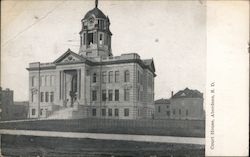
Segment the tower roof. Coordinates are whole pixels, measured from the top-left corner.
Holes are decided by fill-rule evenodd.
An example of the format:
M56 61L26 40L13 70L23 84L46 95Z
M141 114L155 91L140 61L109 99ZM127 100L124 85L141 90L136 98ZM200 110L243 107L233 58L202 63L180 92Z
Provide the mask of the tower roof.
M107 17L105 15L99 8L95 7L95 8L87 12L83 19L83 20L87 19L92 16L94 15L96 18L102 18L106 19Z

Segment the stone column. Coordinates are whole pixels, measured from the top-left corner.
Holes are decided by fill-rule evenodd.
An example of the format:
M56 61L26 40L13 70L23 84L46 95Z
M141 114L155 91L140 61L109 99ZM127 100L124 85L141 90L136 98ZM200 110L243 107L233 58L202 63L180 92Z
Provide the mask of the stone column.
M78 99L81 99L81 69L78 69L77 72L77 87Z
M80 77L80 104L82 105L86 105L86 95L85 90L86 86L85 88L85 82L86 72L85 65L83 65L80 70L81 71L80 74L81 74Z

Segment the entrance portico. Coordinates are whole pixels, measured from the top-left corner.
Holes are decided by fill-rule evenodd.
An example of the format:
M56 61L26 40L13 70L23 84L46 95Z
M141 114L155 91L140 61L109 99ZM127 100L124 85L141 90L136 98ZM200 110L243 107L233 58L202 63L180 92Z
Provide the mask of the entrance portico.
M60 100L62 100L63 106L64 107L73 107L75 103L79 102L80 96L80 70L78 69L72 69L70 70L62 70L60 73Z

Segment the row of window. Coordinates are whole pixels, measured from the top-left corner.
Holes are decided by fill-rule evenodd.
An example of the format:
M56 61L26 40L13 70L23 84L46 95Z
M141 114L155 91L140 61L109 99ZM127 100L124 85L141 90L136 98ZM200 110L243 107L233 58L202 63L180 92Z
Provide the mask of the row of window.
M54 86L55 84L55 76L53 75L49 76L40 76L40 86ZM31 79L31 85L32 87L36 86L38 81L37 80L38 77L34 76L32 76Z
M182 114L182 110L180 108L178 113L179 113L180 116ZM158 106L158 112L161 112L161 106ZM174 109L172 111L174 116L176 114L176 110ZM166 113L169 117L170 115L170 111L166 111ZM188 116L189 112L188 114L188 109L186 109L186 116ZM167 108L169 107L168 105Z
M54 102L54 92L41 92L40 95L40 102Z
M97 43L96 38L97 40L97 33L95 32L93 33L88 33L87 35L87 39L86 37L86 33L82 34L84 35L79 38L81 38L80 41L81 39L81 44L86 45L96 44ZM108 35L103 35L105 34L101 33L99 35L98 41L100 45L108 45L109 43L110 38L109 37ZM104 41L104 36L106 37Z
M176 113L176 110L174 108L173 110L173 115L177 114ZM179 109L179 114L180 116L182 112L181 111L183 110ZM186 108L186 116L188 116L188 110Z
M108 83L117 82L115 83L119 82L120 78L120 72L118 71L109 71L108 74L108 78L107 76L107 72L105 71L103 71L102 74L102 83ZM128 70L127 69L124 73L124 82L129 82L130 80L130 74ZM92 82L95 83L97 82L97 73L94 73L92 78Z
M114 115L116 117L120 116L119 115L119 110L118 108L112 109L113 108L108 108L108 111L106 108L102 108L104 109L101 109L101 116L107 116L112 117ZM124 116L127 117L129 116L129 108L125 108L123 111ZM92 110L92 116L96 116L97 114L97 110L98 109L94 108Z
M102 94L101 97L102 101L114 101L112 100L116 101L119 101L119 90L117 89L114 90L102 90ZM124 89L124 101L129 101L130 94L130 90L128 89ZM97 101L97 90L92 90L92 101ZM108 91L108 95L107 96L107 91ZM113 96L114 94L114 98L113 100Z

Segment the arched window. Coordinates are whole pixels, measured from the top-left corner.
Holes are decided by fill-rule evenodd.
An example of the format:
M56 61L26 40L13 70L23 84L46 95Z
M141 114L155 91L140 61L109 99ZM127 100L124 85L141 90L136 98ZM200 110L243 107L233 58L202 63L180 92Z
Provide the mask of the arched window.
M129 71L127 69L124 74L124 82L129 82L130 76Z
M97 79L97 76L95 72L93 75L93 83L95 83Z

